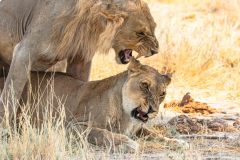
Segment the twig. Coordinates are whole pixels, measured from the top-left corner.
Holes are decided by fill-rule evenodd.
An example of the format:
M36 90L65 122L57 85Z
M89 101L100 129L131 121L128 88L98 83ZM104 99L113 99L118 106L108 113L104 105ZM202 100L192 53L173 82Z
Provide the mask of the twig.
M223 135L216 135L218 136L214 135L200 135L195 134L191 135L181 135L180 138L191 139L197 138L212 139L224 140L229 139L233 139L234 137L233 136L229 136L225 134Z

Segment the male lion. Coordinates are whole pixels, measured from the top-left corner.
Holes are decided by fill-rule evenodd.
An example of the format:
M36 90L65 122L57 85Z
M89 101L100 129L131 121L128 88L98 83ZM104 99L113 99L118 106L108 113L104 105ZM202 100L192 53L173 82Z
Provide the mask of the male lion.
M9 103L11 107L14 99L19 99L26 83L29 71L32 70L38 71L47 69L59 61L66 59L68 60L67 73L84 81L88 80L91 63L92 58L96 52L107 53L111 47L116 51L116 58L119 63L127 63L132 55L132 50L138 52L140 56L150 56L158 52L158 43L154 33L156 25L151 15L147 4L141 0L2 0L0 4L0 64L5 67L10 67L9 73L1 96L0 105L0 123L4 113L3 104ZM7 93L11 87L14 90L12 99L7 100ZM9 106L9 112L13 113L12 108Z
M166 88L172 79L167 75L162 75L156 70L148 66L140 64L140 62L132 58L128 70L112 77L97 81L85 82L79 80L62 73L55 73L54 75L50 73L32 73L31 78L32 97L38 97L39 101L37 101L37 113L34 113L33 108L29 111L33 113L32 117L38 117L41 121L43 117L42 113L46 112L47 103L52 103L52 117L58 117L62 106L63 106L66 114L66 123L76 124L76 127L80 132L88 127L91 127L88 137L89 142L99 145L109 144L109 142L113 142L115 146L123 144L135 149L138 147L137 143L127 137L132 136L150 119L155 118L158 113L160 103L164 100L166 93ZM49 100L47 92L53 89L54 100ZM59 99L61 99L65 102L64 105L59 105ZM26 99L27 95L25 91L22 99ZM160 137L164 140L170 141L170 139ZM30 98L29 101L36 101L34 98ZM30 102L30 106L34 106ZM3 86L2 81L0 84Z

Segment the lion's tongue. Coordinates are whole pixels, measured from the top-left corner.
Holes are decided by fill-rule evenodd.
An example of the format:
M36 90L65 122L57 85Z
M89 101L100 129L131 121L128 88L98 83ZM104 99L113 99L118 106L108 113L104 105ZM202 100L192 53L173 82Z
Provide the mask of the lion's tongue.
M138 108L139 116L140 118L144 120L148 119L147 118L147 117L146 113L143 112L139 109Z
M129 60L132 56L132 50L131 49L128 49L124 50L124 55L126 60Z
M124 49L126 50L121 50L119 54L119 58L120 58L122 64L127 64L130 60L130 59L132 56L132 50L130 49Z

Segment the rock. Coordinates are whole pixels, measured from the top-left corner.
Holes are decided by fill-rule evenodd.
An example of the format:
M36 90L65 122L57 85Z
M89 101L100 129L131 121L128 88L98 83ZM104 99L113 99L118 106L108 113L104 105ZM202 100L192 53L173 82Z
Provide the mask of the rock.
M189 102L193 102L194 100L190 95L189 91L188 93L187 93L183 96L182 100L179 105L180 106L182 107L183 106L189 103Z
M171 119L168 123L170 126L175 128L177 132L178 132L181 134L194 134L209 131L228 132L233 132L237 130L232 126L230 124L229 126L226 120L220 118L210 119L203 119L191 118L185 115L179 115L181 116L177 116Z
M207 127L213 131L225 131L228 126L227 122L222 119L216 118L218 119L208 120L206 124L207 124Z
M216 113L218 112L217 110L211 107L206 103L199 102L195 101L194 100L190 95L190 93L186 93L183 97L181 101L182 102L174 101L169 103L165 103L164 106L164 108L170 108L177 112L190 114L193 113L193 114L196 113L200 114L205 115Z
M240 129L240 118L238 118L233 124L234 127L238 129Z
M170 125L176 128L176 129L179 133L184 134L197 133L201 131L203 126L194 119L187 117L189 116L184 115L180 115L180 116L175 117L171 119L168 123Z

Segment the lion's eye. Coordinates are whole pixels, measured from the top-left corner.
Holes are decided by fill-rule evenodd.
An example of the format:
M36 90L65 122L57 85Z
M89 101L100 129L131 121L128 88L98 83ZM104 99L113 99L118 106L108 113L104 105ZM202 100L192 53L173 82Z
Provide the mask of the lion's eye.
M141 36L145 36L145 33L143 32L138 32L137 35Z
M142 88L148 88L148 84L146 82L142 82L141 85Z

